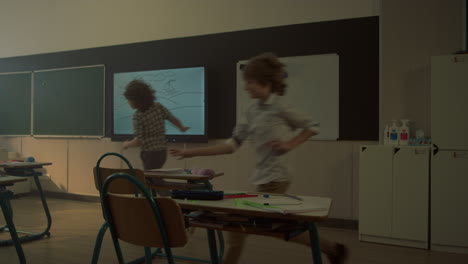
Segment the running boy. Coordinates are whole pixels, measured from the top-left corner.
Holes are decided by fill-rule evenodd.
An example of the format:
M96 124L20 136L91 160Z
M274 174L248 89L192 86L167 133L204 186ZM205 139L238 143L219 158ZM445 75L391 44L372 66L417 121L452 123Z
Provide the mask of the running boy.
M281 102L281 98L285 93L286 84L284 82L285 73L284 64L280 62L276 56L271 53L267 53L251 58L243 71L243 76L246 84L245 89L256 102L246 110L246 122L237 124L234 130L232 138L223 144L203 148L183 149L171 149L170 153L175 156L183 157L204 156L224 154L230 154L240 147L244 140L250 137L256 153L256 164L254 172L249 179L250 183L255 184L257 192L285 193L290 184L287 167L281 161L281 156L295 148L313 136L319 133L319 122L312 120L309 116L294 110ZM229 233L229 247L226 254L224 263L237 263L245 240L245 235L241 233ZM320 244L322 250L328 257L332 264L343 263L346 253L346 248L341 244L321 239ZM289 131L297 129L301 131L291 138L285 138ZM296 239L290 240L303 244L310 244L308 238Z

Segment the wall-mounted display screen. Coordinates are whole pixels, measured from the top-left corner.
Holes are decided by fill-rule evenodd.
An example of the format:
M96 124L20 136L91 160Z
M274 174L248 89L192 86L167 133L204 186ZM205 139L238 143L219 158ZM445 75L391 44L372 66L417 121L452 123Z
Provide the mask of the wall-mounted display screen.
M191 127L186 132L182 132L170 122L166 120L166 133L168 141L173 142L198 142L207 140L206 100L205 67L189 67L187 68L182 68L142 71L114 73L113 84L113 137L132 136L133 132L132 116L135 110L131 109L123 95L128 84L133 80L141 80L149 84L155 92L156 101L163 105L177 118L181 121L184 126Z

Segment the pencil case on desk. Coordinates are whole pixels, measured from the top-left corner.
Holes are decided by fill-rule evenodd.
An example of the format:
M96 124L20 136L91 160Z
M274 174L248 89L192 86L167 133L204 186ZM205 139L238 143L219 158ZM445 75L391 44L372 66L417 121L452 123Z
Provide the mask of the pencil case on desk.
M202 191L190 190L186 191L182 190L173 190L172 193L171 197L175 199L199 200L222 200L224 196L224 192L222 191Z

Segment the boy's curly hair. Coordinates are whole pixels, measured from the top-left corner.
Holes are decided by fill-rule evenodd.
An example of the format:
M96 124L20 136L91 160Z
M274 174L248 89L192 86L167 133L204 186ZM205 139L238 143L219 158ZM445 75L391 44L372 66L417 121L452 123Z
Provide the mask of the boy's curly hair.
M276 56L272 53L264 53L250 59L246 66L244 67L243 72L243 76L245 80L253 80L258 82L263 85L270 83L272 88L272 92L282 96L285 94L285 89L287 86L284 81L286 73L284 67L285 69L285 64L281 63Z
M126 99L132 101L137 109L140 111L145 111L153 105L156 98L154 94L155 92L150 85L143 81L139 80L133 80L127 85L125 90L124 95Z

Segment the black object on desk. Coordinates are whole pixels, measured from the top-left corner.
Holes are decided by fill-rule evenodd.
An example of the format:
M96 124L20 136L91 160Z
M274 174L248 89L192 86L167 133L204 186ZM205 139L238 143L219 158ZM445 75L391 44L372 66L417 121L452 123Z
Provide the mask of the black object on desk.
M186 191L182 190L174 190L173 189L171 198L177 199L198 200L222 200L224 197L224 192L222 191L214 191L206 190L208 191L199 190L201 191L193 190Z

